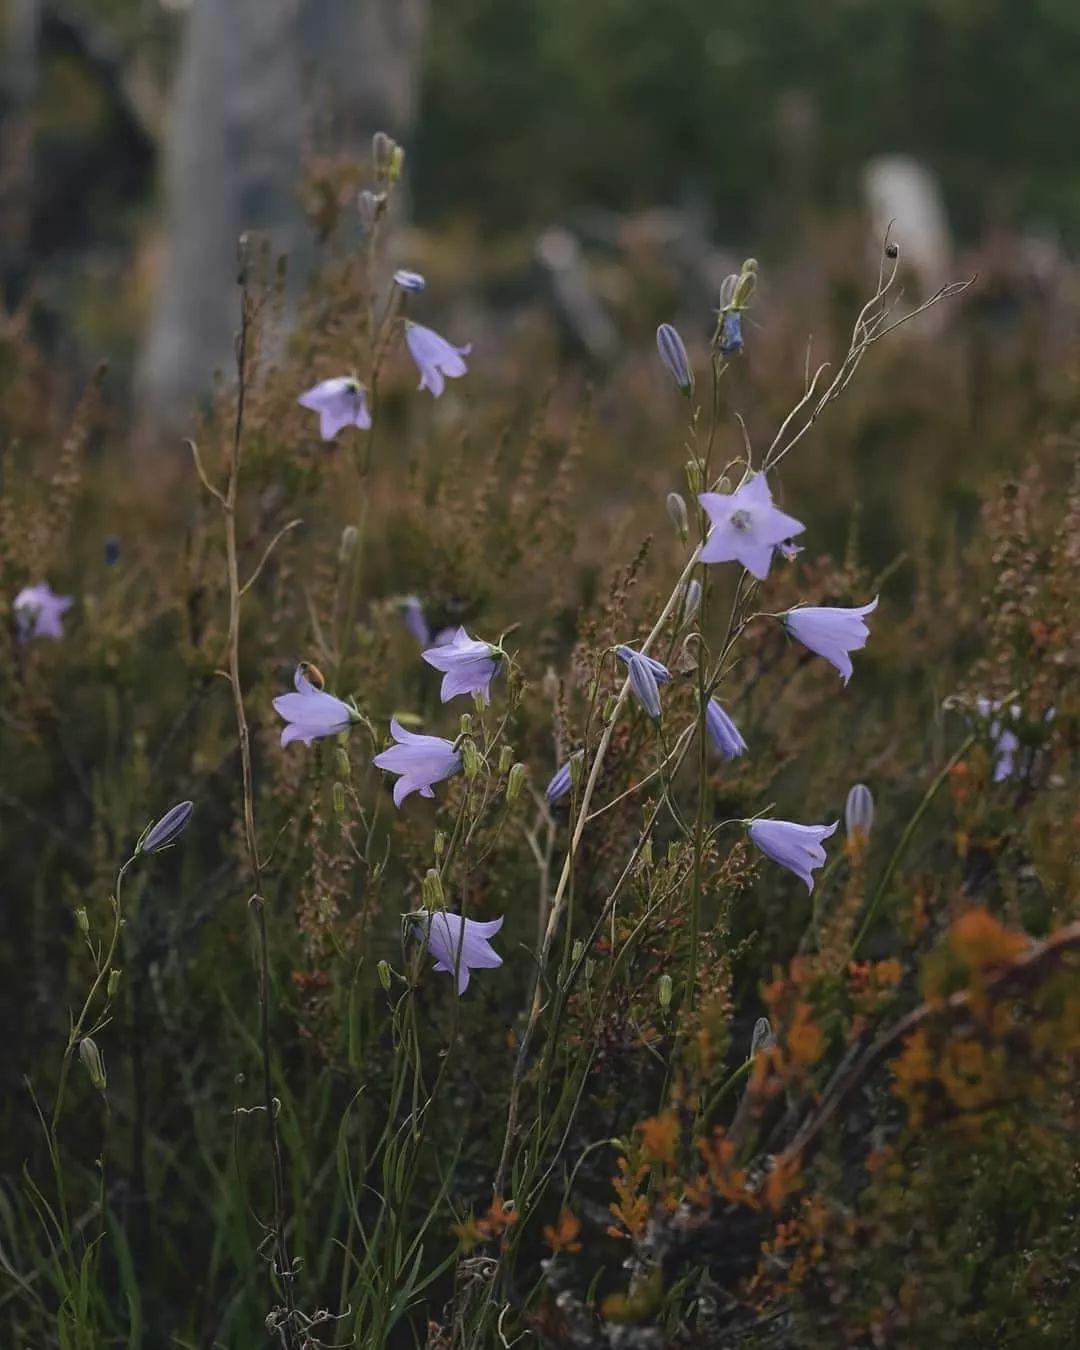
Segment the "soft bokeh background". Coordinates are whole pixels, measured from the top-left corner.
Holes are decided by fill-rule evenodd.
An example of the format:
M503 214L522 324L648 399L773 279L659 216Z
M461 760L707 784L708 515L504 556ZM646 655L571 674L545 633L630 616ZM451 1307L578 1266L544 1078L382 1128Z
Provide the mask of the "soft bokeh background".
M683 979L685 858L667 818L656 836L657 867L627 901L624 966L602 1011L575 993L552 1062L573 1083L575 1048L598 1036L593 1076L569 1141L587 1253L564 1284L583 1305L626 1287L625 1250L606 1236L615 1154L593 1146L661 1111L671 1078L708 1097L742 1062L755 1018L811 1006L824 1032L809 1101L871 1016L895 1017L938 988L924 973L969 905L987 906L992 960L1006 923L1040 938L1077 916L1077 491L1080 10L1069 0L576 0L0 0L0 596L42 578L77 598L64 643L19 644L8 624L0 654L0 1305L17 1346L93 1343L56 1339L57 1290L23 1175L48 1178L48 1159L27 1084L49 1108L68 1015L89 984L76 908L103 932L116 868L147 821L181 796L199 803L184 845L132 879L117 1017L101 1036L110 1072L111 1136L102 1143L100 1098L77 1076L63 1133L75 1219L94 1230L99 1151L107 1153L109 1224L94 1324L133 1346L259 1346L271 1297L253 1212L268 1213L268 1161L258 1122L233 1137L233 1107L257 1100L257 1033L233 709L221 672L227 615L220 517L197 483L182 437L195 435L215 476L228 456L240 233L263 310L246 427L240 551L247 572L279 529L302 516L245 602L242 650L272 940L274 1052L304 1306L353 1304L359 1335L375 1336L377 1300L344 1262L343 1156L382 1167L399 1066L413 1053L429 1084L454 1043L447 1089L397 1200L409 1241L428 1222L429 1265L455 1257L449 1222L487 1205L537 921L535 868L521 830L484 823L475 859L447 879L483 916L506 912L503 971L482 973L458 1011L434 976L400 999L424 1033L404 1051L373 972L377 955L403 963L398 924L433 857L434 807L394 814L360 732L349 741L346 809L334 805L342 762L331 746L281 752L272 704L300 655L316 660L379 726L404 709L445 735L457 731L400 620L399 597L418 594L434 628L458 619L491 637L512 625L523 678L507 733L539 789L581 729L596 653L647 630L685 558L662 502L686 486L687 408L655 357L655 325L676 322L704 379L721 280L751 254L761 261L745 349L723 376L717 458L768 445L815 363L843 358L854 316L877 282L886 227L901 246L899 317L951 280L974 283L871 350L854 382L776 475L785 504L809 524L806 554L771 579L763 607L884 599L850 690L770 629L753 632L726 695L754 753L710 773L712 821L775 803L795 820L835 819L853 780L870 782L879 807L866 875L843 859L808 916L805 891L724 844L710 859L710 926L691 1038L656 1009L660 972ZM1044 1037L1009 1064L993 1129L905 1135L895 1174L861 1172L862 1154L895 1136L897 1106L882 1084L858 1100L820 1174L826 1273L800 1293L774 1286L783 1338L746 1345L1068 1345L1076 1327L1076 1004L1058 989ZM469 374L434 404L399 351L384 370L373 477L358 482L353 435L324 447L296 394L366 358L356 193L370 178L370 136L383 128L406 146L406 171L377 281L404 264L429 278L412 313L472 349ZM1022 690L1025 778L996 786L987 726L953 775L940 777L972 724L943 703ZM635 798L587 842L575 936L586 934L642 816ZM607 1345L559 1328L537 1262L548 1251L530 1220L500 1294L564 1346ZM444 1269L387 1344L422 1345L427 1322L467 1325L478 1266ZM722 1228L692 1259L746 1314L762 1231ZM914 812L920 813L858 969L845 963L856 920ZM627 721L605 792L623 791L651 752L640 720ZM367 513L355 608L340 531ZM691 680L681 675L668 696L672 716L690 716ZM373 1246L370 1269L393 1284L392 1249ZM660 888L674 897L651 924L634 925ZM557 1219L560 1172L538 1218Z

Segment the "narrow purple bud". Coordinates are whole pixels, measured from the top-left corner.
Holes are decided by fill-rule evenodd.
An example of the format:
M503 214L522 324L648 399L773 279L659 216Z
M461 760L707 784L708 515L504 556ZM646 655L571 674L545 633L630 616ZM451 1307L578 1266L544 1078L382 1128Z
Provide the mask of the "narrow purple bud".
M626 664L632 691L645 712L654 721L659 720L661 712L658 683L670 679L670 673L663 664L624 645L616 649L617 656Z
M153 825L137 848L136 852L151 853L160 851L173 843L186 828L193 812L193 803L188 800L175 805Z
M706 726L711 740L722 757L726 760L731 760L745 753L748 747L736 725L715 699L710 699L706 707Z
M730 310L723 317L717 342L718 351L725 355L731 355L740 352L744 345L741 313L736 310Z
M693 387L693 378L683 340L675 328L671 324L663 323L658 327L656 337L658 351L661 359L680 391L689 396Z

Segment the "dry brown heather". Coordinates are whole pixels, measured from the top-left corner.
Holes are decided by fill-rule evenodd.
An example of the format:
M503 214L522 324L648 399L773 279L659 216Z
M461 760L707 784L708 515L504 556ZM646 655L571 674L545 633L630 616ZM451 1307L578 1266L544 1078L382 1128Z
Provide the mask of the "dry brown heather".
M242 426L231 378L192 431L208 481L223 492L241 449L234 520L242 584L274 544L240 607L236 665L251 742L254 876L230 677L226 518L181 445L130 447L108 385L73 390L10 319L0 335L0 596L44 578L76 599L62 643L0 636L0 1009L7 1051L0 1069L0 1322L5 1346L366 1346L731 1346L1062 1347L1077 1342L1080 883L1078 781L1080 518L1076 356L1035 314L988 318L979 287L948 303L935 336L903 328L871 348L852 383L772 476L776 498L808 525L798 562L776 565L747 612L882 599L849 687L766 618L748 624L717 691L750 745L741 760L669 756L697 715L698 661L721 651L739 568L712 568L700 642L665 628L653 650L672 664L660 737L631 701L620 708L573 866L523 1056L539 950L574 822L569 799L546 813L540 794L560 761L584 744L588 768L622 678L608 649L645 637L688 557L663 508L708 437L708 353L697 343L697 431L645 338L603 373L563 364L538 316L431 320L472 351L469 374L433 402L396 345L381 364L375 429L323 444L296 395L319 379L370 364L364 259L331 257L284 352L263 358L276 300L251 259ZM841 225L815 254L769 272L746 322L747 350L722 376L712 471L744 451L740 413L757 458L800 393L808 331L816 360L840 361L869 281ZM457 622L513 653L487 713L470 712L481 767L393 810L388 779L370 767L393 713L453 739L468 699L443 707L397 601L419 595L433 631ZM503 917L500 969L476 971L462 1000L400 926L434 867L451 909ZM782 820L833 821L855 781L871 785L877 810L869 840L831 839L814 895L748 845L735 820L769 808ZM116 872L146 824L184 797L196 803L192 824L173 852L138 860L124 878L114 988L97 987L88 1021L109 1077L103 1094L64 1046L110 940ZM365 716L346 739L282 748L272 703L303 658ZM978 697L1018 704L1016 773L996 784L994 738L970 709ZM266 1041L259 1018L260 912L268 935ZM751 1027L764 1015L774 1036L749 1063ZM528 765L528 786L507 804L510 762ZM123 557L106 567L101 540L115 532Z

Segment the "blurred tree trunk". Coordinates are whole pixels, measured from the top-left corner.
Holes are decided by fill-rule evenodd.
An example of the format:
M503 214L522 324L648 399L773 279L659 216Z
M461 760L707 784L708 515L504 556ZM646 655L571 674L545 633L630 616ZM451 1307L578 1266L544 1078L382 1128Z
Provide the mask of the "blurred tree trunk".
M378 128L405 139L415 111L419 64L428 0L193 0L166 147L166 262L140 374L138 393L143 420L163 427L188 421L195 401L207 391L215 368L229 366L237 309L235 286L237 237L246 230L269 238L274 254L288 253L293 288L307 271L304 225L296 191L304 146L313 142L308 116L319 118L319 150L364 154L371 134Z
M31 168L31 130L30 107L37 81L37 44L40 16L40 0L0 0L0 286L3 298L9 302L13 299L16 280L23 269L28 232Z

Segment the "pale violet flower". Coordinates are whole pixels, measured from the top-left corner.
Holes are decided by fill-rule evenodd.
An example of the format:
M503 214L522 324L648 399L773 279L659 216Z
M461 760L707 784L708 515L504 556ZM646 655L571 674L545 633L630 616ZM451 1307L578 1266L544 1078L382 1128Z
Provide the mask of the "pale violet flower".
M502 928L503 918L487 922L476 921L443 911L430 912L422 910L415 916L421 921L414 925L413 932L417 939L425 943L429 952L435 959L434 971L457 974L456 985L458 996L465 992L469 984L472 969L493 969L502 966L502 958L491 948L490 941Z
M656 335L657 348L661 359L680 391L689 396L693 386L693 378L684 344L678 332L671 324L663 323L658 327Z
M460 347L455 346L429 328L407 320L405 327L405 338L410 353L421 375L419 389L428 389L436 399L443 393L446 378L457 378L466 374L467 368L463 359L471 350L471 343Z
M410 293L418 293L424 291L427 282L421 273L405 269L400 269L394 272L393 280L396 286L403 291Z
M731 760L745 753L748 747L737 727L715 698L711 698L706 707L706 726L711 740L722 757L726 760Z
M299 397L298 401L301 406L320 414L320 433L324 441L332 440L343 428L354 425L362 429L371 428L371 419L367 404L366 389L353 377L336 377L325 380L314 386Z
M822 841L832 836L838 827L838 821L829 826L808 826L779 820L759 819L748 823L748 832L753 843L771 859L792 872L804 882L811 893L814 888L813 870L825 866L826 856Z
M399 808L406 797L417 791L426 798L434 797L432 785L462 771L462 758L451 742L439 737L409 732L395 720L391 720L390 731L396 744L376 755L373 760L374 765L399 776L393 791L394 804Z
M25 642L36 637L45 637L58 640L64 637L62 620L63 616L74 603L73 597L55 594L46 581L33 586L24 587L16 596L13 605L19 640Z
M780 544L776 545L776 550L786 561L791 562L803 551L803 546L796 544L790 539Z
M662 663L625 645L616 648L616 654L626 665L632 690L644 710L651 719L658 720L661 714L658 685L670 679L670 672Z
M744 344L741 313L737 310L731 310L723 316L717 345L720 352L725 355L735 354L743 349Z
M774 549L806 529L803 524L774 506L765 474L757 473L732 494L708 493L699 494L699 500L711 521L711 528L701 553L701 561L708 563L738 561L759 581L768 576Z
M315 687L306 676L302 665L298 665L294 675L295 692L275 697L273 701L274 710L288 723L281 732L281 746L286 746L298 740L309 746L315 739L335 735L347 729L356 718L355 712L343 701Z
M545 796L549 805L553 805L564 797L570 792L572 785L573 765L583 759L582 751L578 750L565 763L558 768L545 790Z
M409 595L402 598L400 602L403 621L407 629L421 647L427 646L431 639L429 628L420 599L415 595Z
M458 627L450 640L424 651L421 658L434 668L444 673L440 694L443 703L459 695L480 693L485 705L490 701L490 684L498 670L502 655L500 649L485 642L470 638L464 627Z
M824 658L839 671L846 686L851 677L853 668L849 653L864 648L870 632L864 618L878 606L878 596L865 606L852 608L830 607L803 607L790 610L780 617L789 633L814 653Z
M1012 776L1016 770L1016 757L1022 745L1014 730L1002 724L1002 704L980 696L976 703L978 714L989 721L988 731L992 744L994 762L992 780L996 783L1001 782ZM1020 718L1022 710L1019 704L1011 704L1007 711L1009 720L1015 722Z

